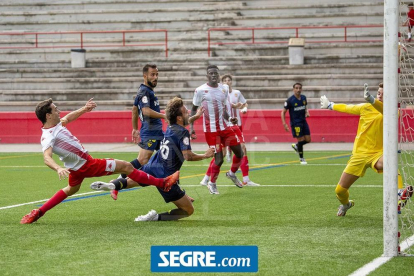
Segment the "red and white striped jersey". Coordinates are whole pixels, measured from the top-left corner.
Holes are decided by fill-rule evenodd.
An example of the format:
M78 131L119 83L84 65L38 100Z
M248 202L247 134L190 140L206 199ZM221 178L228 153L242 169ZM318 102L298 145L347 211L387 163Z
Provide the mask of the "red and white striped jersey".
M217 87L211 87L206 83L197 88L194 93L193 104L196 106L200 106L204 107L203 120L204 132L215 132L220 131L225 129L229 126L229 122L225 120L223 115L226 108L229 87L227 85L219 83Z
M61 161L63 161L65 168L70 169L75 171L82 167L86 162L86 160L89 155L87 150L83 148L83 147L77 138L71 134L71 133L66 127L62 126L61 122L55 126L51 128L42 128L42 132L41 143L43 152L47 150L50 147L52 147L52 152L58 155Z
M238 119L238 126L241 126L242 124L240 114L240 109L236 109L231 107L231 104L236 104L240 102L243 104L246 103L246 100L242 94L239 90L232 89L232 92L229 92L227 108L229 115ZM228 124L232 125L231 123Z

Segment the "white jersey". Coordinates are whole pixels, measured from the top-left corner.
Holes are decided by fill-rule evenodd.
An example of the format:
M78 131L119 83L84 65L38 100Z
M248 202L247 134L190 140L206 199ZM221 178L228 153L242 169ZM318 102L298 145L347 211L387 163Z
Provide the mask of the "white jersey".
M200 106L204 107L203 120L204 132L214 132L221 131L225 129L229 126L229 122L225 120L223 115L225 111L227 103L228 91L229 87L227 85L219 83L217 87L211 87L206 83L197 88L194 93L193 104L196 106Z
M83 148L78 139L74 136L71 133L66 127L62 126L61 122L55 126L51 128L42 128L42 135L41 139L42 151L46 151L50 147L52 147L52 152L58 155L61 161L63 161L66 168L76 171L84 165L89 155L87 150Z
M239 90L232 89L232 92L229 92L227 108L229 115L238 119L238 126L242 126L240 114L240 109L236 109L231 107L231 104L236 104L240 102L243 104L247 103L246 102L246 100L242 94Z

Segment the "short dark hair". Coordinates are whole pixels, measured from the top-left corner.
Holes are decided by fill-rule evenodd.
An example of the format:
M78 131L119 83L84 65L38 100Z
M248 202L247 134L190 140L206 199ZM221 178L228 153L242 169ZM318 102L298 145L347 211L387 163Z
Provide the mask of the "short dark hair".
M410 3L409 2L408 7L413 7L414 5L414 3Z
M224 74L226 75L222 76L221 81L224 81L224 79L229 78L231 79L229 80L232 80L232 76L229 74Z
M379 86L379 88L383 88L383 83L380 83Z
M52 113L52 109L51 105L53 102L52 98L47 99L37 104L35 111L37 117L44 125L46 122L46 114L50 114Z
M175 97L173 99L169 101L167 105L165 110L166 116L166 118L170 125L178 123L177 122L177 116L182 116L183 114L182 115L181 106L182 108L184 104L181 98Z
M154 64L146 64L143 68L143 74L144 74L148 73L149 69L149 68L156 69L157 69L157 66Z
M219 70L219 68L215 65L209 65L207 68L207 73L209 69L215 69Z
M293 86L294 89L296 85L300 85L301 89L302 88L302 84L297 82L297 84L296 82Z

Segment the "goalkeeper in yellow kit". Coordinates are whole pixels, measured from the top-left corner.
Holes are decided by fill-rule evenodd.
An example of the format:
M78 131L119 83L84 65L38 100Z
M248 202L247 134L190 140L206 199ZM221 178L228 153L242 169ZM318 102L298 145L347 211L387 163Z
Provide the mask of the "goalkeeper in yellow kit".
M360 116L357 133L355 140L351 158L348 162L346 167L342 174L338 184L335 190L337 198L341 203L338 210L337 216L345 216L348 209L354 206L354 201L349 199L349 192L348 190L351 186L359 177L363 177L367 168L370 167L377 173L382 173L383 169L383 117L382 113L383 105L383 84L380 82L377 94L377 99L369 94L368 85L365 83L364 98L369 103L355 105L337 104L329 101L325 95L320 98L322 109L328 109Z

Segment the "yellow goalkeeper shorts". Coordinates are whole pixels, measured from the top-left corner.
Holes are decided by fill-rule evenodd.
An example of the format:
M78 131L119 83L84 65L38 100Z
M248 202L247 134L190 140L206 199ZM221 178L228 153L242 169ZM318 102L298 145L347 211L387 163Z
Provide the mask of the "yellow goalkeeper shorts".
M382 170L378 170L374 167L377 162L383 154L383 152L381 151L375 154L356 154L351 156L344 171L346 173L360 177L363 177L365 173L367 168L370 167L376 172L378 173L382 173L383 171Z

